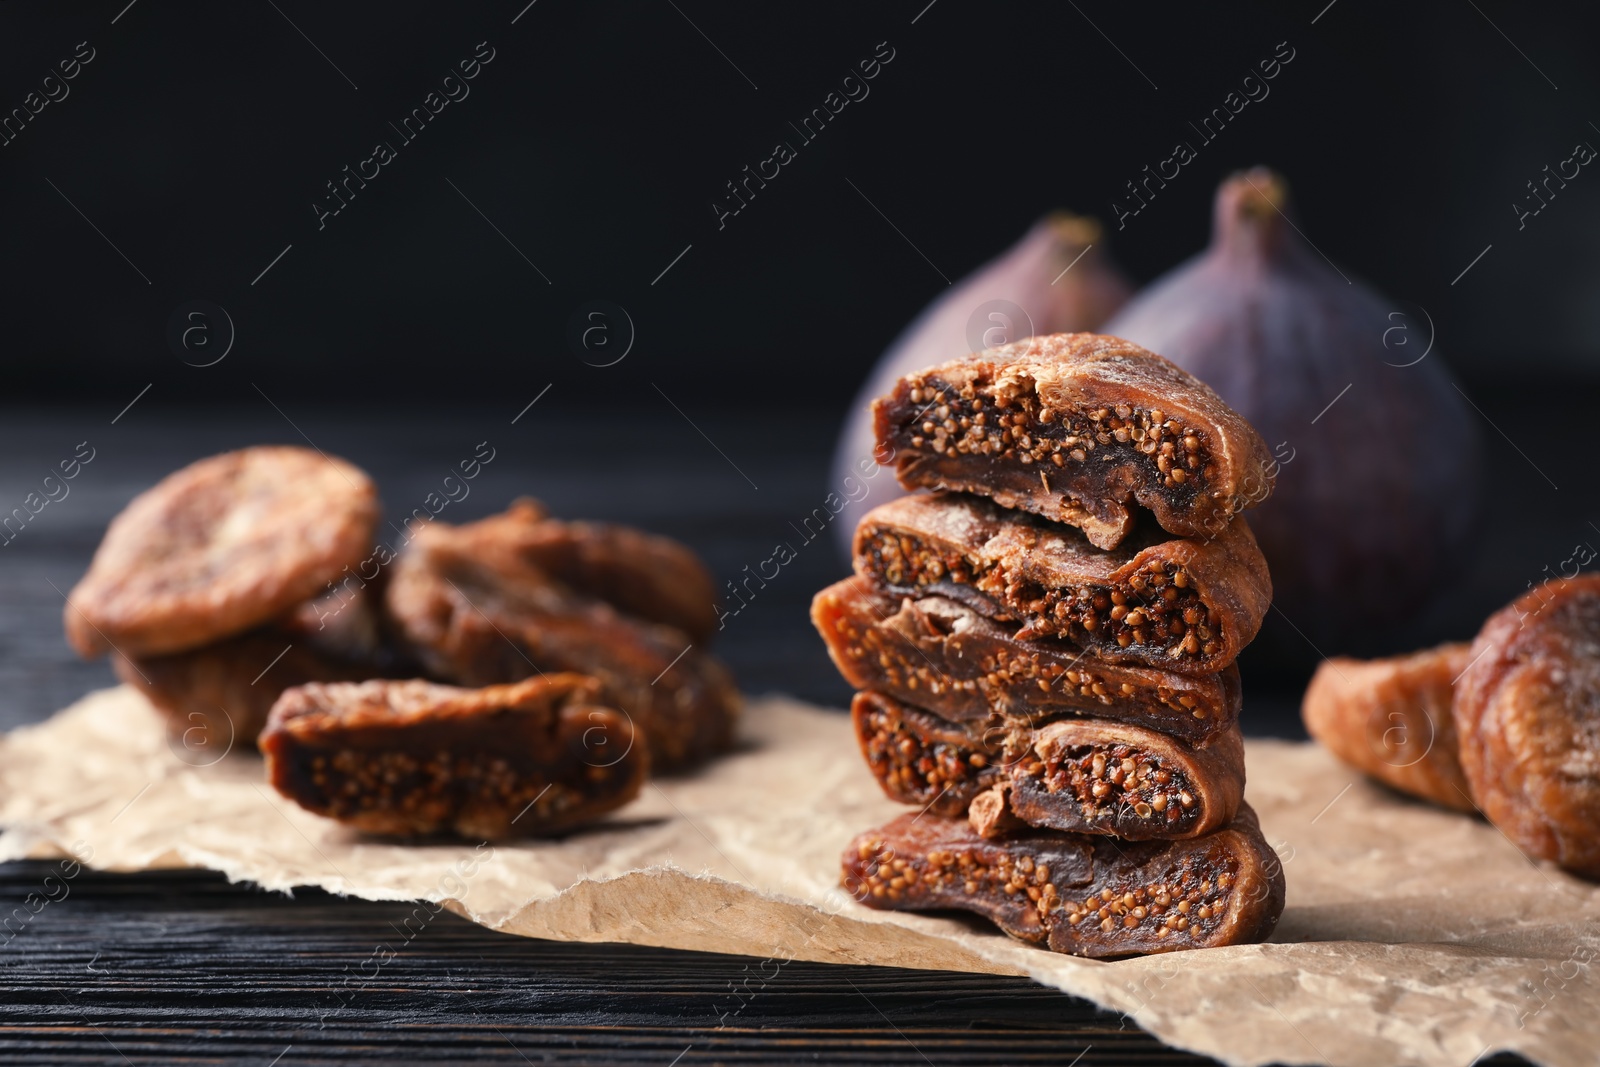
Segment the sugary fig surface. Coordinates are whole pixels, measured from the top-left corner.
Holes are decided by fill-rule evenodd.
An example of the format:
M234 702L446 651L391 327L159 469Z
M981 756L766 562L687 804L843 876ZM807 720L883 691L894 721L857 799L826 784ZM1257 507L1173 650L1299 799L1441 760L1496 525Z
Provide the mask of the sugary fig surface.
M1025 830L985 839L965 819L909 813L857 837L842 854L843 887L864 905L885 910L964 910L985 916L1011 936L1060 952L1102 958L1259 942L1269 937L1284 907L1283 867L1261 834L1253 811L1244 804L1228 829L1182 841L1117 842L1108 837Z
M451 528L450 536L461 552L505 569L531 566L578 592L603 600L624 614L677 627L698 642L703 642L717 629L716 590L709 572L691 549L671 539L617 524L553 519L536 500L521 498L503 513Z
M1167 538L1149 525L1109 552L1093 548L1075 528L1002 508L988 500L964 494L913 494L874 508L857 525L854 559L855 573L897 594L937 594L957 600L997 621L1017 624L1017 639L1064 638L1108 663L1143 665L1190 675L1214 674L1229 665L1256 634L1272 599L1268 570L1245 521L1236 519L1207 541Z
M257 738L273 704L285 689L311 682L332 682L415 676L417 667L380 637L376 614L365 591L343 599L333 595L311 602L272 624L199 648L161 656L111 657L112 665L123 682L146 697L166 718L179 756L196 762L228 752L255 754Z
M386 610L407 645L433 676L467 686L502 684L553 671L575 671L597 677L605 685L605 701L635 720L651 751L652 766L659 770L677 769L729 747L739 706L738 695L726 670L676 628L627 617L599 600L578 595L537 568L512 558L476 558L454 541L452 528L437 522L423 528L394 564L385 599Z
M1243 743L1237 726L1196 747L1144 728L1113 722L1065 718L1031 731L1013 731L1006 754L1011 811L1023 822L1041 828L1107 834L1129 840L1199 837L1231 822L1243 798L1245 771Z
M137 497L111 522L87 573L69 595L63 620L69 642L86 658L114 649L127 656L154 656L199 647L262 625L320 594L371 549L379 504L369 477L351 464L306 448L273 446L249 448L204 459L171 474Z
M1219 535L1235 516L1270 496L1276 466L1261 436L1206 385L1157 354L1115 337L1077 333L1042 336L979 352L905 376L873 405L878 455L893 455L898 479L908 488L941 488L982 494L1009 508L1019 508L1081 528L1096 547L1113 548L1134 530L1134 504L1150 509L1164 530L1195 539Z
M580 675L554 674L510 685L465 689L417 680L305 685L287 690L276 703L260 742L272 787L302 807L369 833L391 835L450 833L469 839L498 839L554 833L586 823L636 797L649 765L645 746L636 743L628 717L600 703L600 683Z
M946 720L884 694L866 691L858 693L852 701L852 717L861 751L873 775L889 798L938 814L959 815L966 811L970 800L1005 776L1001 763L1002 730L997 729L988 733Z
M931 594L918 597L889 594L861 577L852 577L821 590L812 601L812 619L841 674L853 687L880 691L954 721L983 724L996 715L1015 723L1037 724L1065 714L1101 717L1149 727L1188 741L1202 741L1230 728L1237 720L1242 698L1238 669L1233 664L1214 674L1193 676L1155 668L1105 663L1069 642L1045 638L1018 641L1010 628L948 597Z
M1338 657L1322 661L1303 698L1302 715L1307 731L1338 758L1396 790L1457 810L1475 810L1462 769L1452 709L1453 683L1467 669L1472 655L1468 643L1452 643L1403 656L1367 661Z
M1471 646L1470 666L1456 686L1453 708L1463 770L1474 799L1486 817L1529 855L1550 860L1585 877L1600 878L1600 574L1547 581L1490 617Z

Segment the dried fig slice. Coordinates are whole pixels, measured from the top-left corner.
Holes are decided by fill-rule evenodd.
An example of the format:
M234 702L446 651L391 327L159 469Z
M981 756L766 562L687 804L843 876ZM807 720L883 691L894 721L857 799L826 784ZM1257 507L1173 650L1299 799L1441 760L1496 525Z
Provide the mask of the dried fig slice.
M1020 623L1016 638L1063 637L1108 663L1144 665L1191 675L1211 674L1226 668L1257 633L1272 598L1267 567L1244 520L1234 520L1208 541L1166 539L1148 527L1112 551L1095 550L1076 529L1004 509L989 501L963 494L915 494L885 504L866 514L856 530L855 573L901 595L935 593L959 600L995 620Z
M275 704L260 743L272 787L302 807L372 834L417 835L451 832L465 838L497 839L553 833L586 823L636 797L649 766L645 746L636 744L628 717L602 703L599 682L576 674L554 674L509 685L467 690L418 680L303 685L286 691Z
M377 615L364 591L347 598L324 597L267 626L200 648L159 656L113 657L112 664L122 682L139 691L165 716L175 741L198 757L231 751L252 753L273 704L285 689L311 682L357 681L410 676L418 673L410 660L384 642L378 633Z
M842 854L843 887L865 905L882 910L963 910L983 915L1013 937L1061 952L1096 958L1124 956L1257 942L1269 937L1284 907L1283 867L1261 834L1254 812L1243 804L1230 827L1205 836L1181 841L1118 842L1108 838L1028 829L985 840L964 819L909 813L858 836Z
M1133 504L1149 508L1164 529L1179 536L1198 538L1220 535L1236 515L1270 496L1276 465L1261 436L1199 379L1145 348L1117 338L1086 332L1036 337L980 352L901 377L890 393L873 403L878 455L892 456L898 478L906 488L936 488L980 493L1009 508L1019 508L1081 528L1094 546L1113 549L1134 530Z
M539 502L521 497L502 513L449 529L449 535L460 553L506 568L531 565L574 590L609 603L624 614L677 627L696 641L704 641L717 629L716 590L708 570L690 549L671 539L616 524L551 519Z
M740 702L729 675L716 660L694 648L688 636L675 628L628 618L602 602L577 595L536 568L508 557L477 559L462 552L444 523L425 526L394 564L384 607L407 645L432 675L465 686L514 682L546 671L577 671L601 679L607 702L638 720L656 769L677 769L729 747Z
M825 587L812 601L812 618L842 676L855 688L877 690L958 722L983 724L996 715L1013 722L1037 723L1065 714L1095 716L1149 727L1188 741L1201 741L1235 724L1242 703L1238 668L1233 664L1214 674L1192 676L1153 668L1105 664L1066 641L1047 639L1017 640L1008 628L954 600L936 595L909 597L886 593L858 576Z
M1129 840L1190 838L1203 835L1229 823L1239 809L1245 782L1244 749L1237 726L1220 734L1203 746L1192 746L1152 730L1104 720L1069 718L1035 727L953 723L882 693L860 692L852 703L853 720L864 757L887 797L941 814L961 814L980 793L1002 782L1009 787L1009 808L1023 823L1040 828L1115 836Z
M1302 716L1308 733L1341 760L1399 791L1457 810L1475 810L1462 769L1452 709L1453 683L1467 669L1471 656L1468 643L1453 643L1403 656L1367 661L1338 657L1324 661L1315 673L1303 699Z
M1453 710L1463 769L1473 797L1487 818L1529 855L1548 860L1588 878L1600 878L1600 573L1547 581L1491 616L1473 642L1469 667L1456 685Z
M987 734L947 720L883 694L866 691L858 693L852 701L852 718L863 757L888 798L940 815L961 815L974 797L1005 777L1000 758L1003 732L997 729Z
M1239 809L1245 784L1244 748L1237 725L1202 746L1191 746L1151 730L1116 722L1066 719L1028 731L1013 731L1006 755L1011 810L1022 822L1041 828L1112 835L1127 840L1200 837L1230 823Z
M306 448L274 446L249 448L204 459L175 472L135 498L111 523L88 571L69 596L63 619L68 640L85 658L115 649L127 656L154 656L199 647L262 625L318 595L369 550L379 509L375 489L365 474L351 464Z

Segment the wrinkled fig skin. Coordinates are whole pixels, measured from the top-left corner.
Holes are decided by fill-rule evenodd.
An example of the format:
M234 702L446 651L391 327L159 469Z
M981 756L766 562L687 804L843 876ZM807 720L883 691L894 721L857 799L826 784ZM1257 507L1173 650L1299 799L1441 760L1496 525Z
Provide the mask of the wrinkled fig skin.
M287 690L275 704L261 742L269 781L279 793L310 811L375 835L453 834L473 841L553 834L586 823L628 802L638 794L648 769L647 747L636 743L628 717L602 703L600 683L577 674L554 674L509 685L466 690L417 680L307 685Z
M981 730L968 725L954 723L883 694L863 690L852 700L852 718L863 757L888 798L937 814L962 815L974 797L1003 778L1000 747L1004 734L1000 729Z
M379 511L376 488L364 472L346 462L303 447L259 446L208 457L177 470L134 498L110 523L87 572L69 595L62 619L69 643L86 659L113 650L127 656L158 656L195 649L265 625L345 579L371 549Z
M726 749L731 743L740 700L730 677L718 661L694 648L688 636L675 628L626 617L602 602L577 595L536 568L505 559L478 559L461 553L454 539L455 529L437 521L424 528L395 562L385 601L386 611L410 648L432 676L469 687L508 683L547 671L574 671L595 676L606 685L605 701L635 719L648 743L656 770L677 770Z
M1384 633L1417 613L1457 570L1480 495L1480 430L1438 351L1428 353L1432 327L1413 305L1392 302L1360 284L1348 282L1299 236L1280 212L1292 213L1282 179L1269 171L1257 170L1227 179L1218 190L1211 248L1147 287L1104 328L1153 349L1205 381L1261 432L1282 465L1273 498L1251 513L1251 524L1271 567L1280 609L1305 636L1326 649L1381 649ZM1304 639L1285 631L1283 643L1306 647Z
M1244 745L1237 727L1195 748L1153 731L1112 722L1073 719L1059 721L1032 731L1013 731L1006 750L1010 809L1023 823L1040 828L1111 835L1126 840L1198 838L1232 822L1242 800L1245 783Z
M1462 769L1452 709L1453 681L1467 669L1471 656L1468 643L1456 643L1401 656L1369 661L1338 657L1324 661L1315 673L1303 699L1302 716L1308 733L1341 760L1398 791L1456 810L1475 811Z
M1044 638L1020 641L1012 637L1015 627L1002 625L954 600L936 595L913 597L884 593L862 578L852 577L824 589L813 599L812 618L842 676L855 688L877 690L957 722L983 725L994 716L1015 724L1038 724L1063 715L1100 717L1152 728L1182 740L1200 742L1234 726L1243 700L1237 665L1212 674L1191 676L1158 669L1102 663L1067 641Z
M999 622L1015 622L1017 639L1067 639L1104 663L1138 665L1198 676L1224 670L1254 637L1271 602L1272 587L1265 563L1243 518L1230 521L1216 537L1206 540L1170 539L1147 524L1114 551L1098 551L1075 529L964 494L916 494L879 506L862 519L857 530L854 565L857 575L898 594L936 594L955 599Z
M456 545L464 554L500 565L500 569L535 568L574 590L606 602L627 615L676 627L701 643L717 629L716 588L707 569L690 549L672 540L616 524L554 520L537 501L522 497L503 513L454 528Z
M1080 528L1095 547L1113 549L1134 529L1139 505L1150 510L1163 529L1180 537L1218 537L1235 515L1264 501L1271 492L1276 466L1261 436L1204 383L1153 352L1113 336L1079 333L1035 337L906 374L873 407L880 452L893 457L897 477L905 487L967 491Z
M1266 941L1285 905L1282 865L1261 834L1253 810L1243 804L1231 826L1204 837L1182 841L1120 842L1104 837L1024 830L985 840L964 819L907 813L880 828L859 835L842 854L842 887L864 905L883 910L963 910L983 915L1011 936L1058 951L1097 959Z
M254 753L257 738L277 697L287 688L311 682L354 681L411 676L417 673L415 664L380 637L371 599L364 590L342 599L335 594L306 604L289 616L270 625L196 649L160 656L112 656L112 664L122 682L142 693L166 718L172 738L197 760L227 752Z
M198 649L154 657L113 657L113 666L120 680L146 697L165 717L174 742L195 754L251 753L274 701L287 688L311 682L359 681L383 674L370 665L345 660L313 645L295 642L295 636L283 628L269 627Z
M965 355L973 350L1035 334L1095 330L1129 298L1132 289L1105 253L1106 239L1097 221L1057 212L1038 221L1014 246L958 283L927 308L893 342L856 395L834 456L832 486L844 498L853 486L867 483L871 496L849 500L833 526L841 548L848 554L850 532L864 509L902 493L887 477L863 483L861 463L874 459L875 437L869 405L905 374ZM983 307L991 301L1006 301L1023 310L1028 321L1010 322L1001 310L986 318Z
M1530 856L1550 860L1589 879L1600 879L1600 573L1550 581L1528 592L1489 618L1471 647L1472 665L1457 684L1453 708L1463 768L1473 797L1486 817Z

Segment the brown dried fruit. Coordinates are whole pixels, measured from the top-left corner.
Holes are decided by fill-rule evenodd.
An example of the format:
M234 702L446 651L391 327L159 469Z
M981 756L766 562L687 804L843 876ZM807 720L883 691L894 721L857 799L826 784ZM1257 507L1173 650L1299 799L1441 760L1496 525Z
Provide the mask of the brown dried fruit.
M1010 811L1023 823L1044 829L1110 835L1129 840L1189 838L1204 835L1231 822L1242 800L1245 778L1243 742L1236 727L1197 747L1150 730L1102 720L1068 718L1036 727L996 722L986 725L954 723L883 694L866 691L856 695L851 709L862 753L887 797L940 814L957 815L992 785L1008 784Z
M455 542L461 552L504 570L535 567L572 590L604 601L625 614L678 628L700 643L717 630L716 591L712 578L695 553L678 542L621 525L552 519L538 501L521 497L505 512L455 528Z
M204 759L229 752L254 753L256 740L276 699L286 689L311 682L330 682L405 677L417 673L414 663L382 639L370 596L364 589L349 597L330 595L308 603L290 615L267 626L200 648L154 657L113 657L112 664L122 682L139 691L165 716L175 745L182 745L184 758Z
M1036 337L908 374L873 405L880 453L894 457L897 478L908 488L950 489L981 494L1008 508L1018 508L1079 527L1097 548L1114 548L1134 529L1135 503L1151 510L1163 529L1182 537L1219 537L1237 514L1262 502L1271 492L1275 464L1259 434L1200 380L1154 353L1116 337L1079 333Z
M1002 779L1001 756L1002 730L984 731L947 721L929 712L880 693L862 691L853 698L851 711L860 749L871 772L890 799L941 815L961 815L975 796Z
M253 447L203 459L170 475L137 497L112 521L87 573L70 594L63 614L67 638L87 658L113 649L126 656L154 656L196 648L246 631L285 614L321 593L369 550L378 513L377 493L367 476L349 463L301 447Z
M275 705L260 742L272 787L304 808L374 834L417 836L449 831L467 839L497 839L553 833L586 823L634 798L644 782L649 760L627 717L602 703L599 682L579 675L555 674L515 684L472 690L414 680L303 685L286 691Z
M936 595L913 597L885 593L863 578L852 577L821 590L812 601L812 619L840 673L853 687L880 691L954 721L983 725L996 715L1013 723L1038 724L1064 714L1100 717L1148 727L1187 741L1201 741L1229 728L1238 720L1242 692L1236 664L1199 677L1154 668L1098 662L1068 642L1048 639L1017 640L1010 629L950 598Z
M859 835L842 854L843 887L865 906L886 910L966 910L985 916L1011 936L1065 953L1102 958L1265 941L1275 926L1285 903L1282 865L1261 834L1254 812L1243 804L1231 826L1206 836L1182 841L1118 842L1106 837L1025 830L986 840L965 819L908 813L880 828Z
M515 556L474 556L470 528L435 522L423 528L394 564L384 606L409 648L432 675L459 684L477 686L513 682L547 671L578 671L603 681L606 701L636 719L649 744L654 768L676 769L729 747L738 710L738 695L725 669L676 628L630 618L598 600L581 596Z
M1106 325L1106 331L1153 348L1204 380L1260 430L1284 468L1273 499L1251 514L1251 523L1272 570L1280 608L1313 642L1352 645L1416 613L1453 576L1475 512L1482 478L1477 423L1438 353L1429 353L1433 330L1423 317L1336 272L1290 225L1287 186L1277 174L1260 168L1228 178L1217 191L1211 248L1152 284Z
M1131 287L1106 255L1107 238L1096 219L1057 212L1038 221L1015 245L946 291L905 328L879 360L853 402L834 456L834 487L846 492L863 481L863 463L869 471L876 452L870 403L891 388L900 376L985 348L1031 335L1096 330L1130 297ZM848 499L833 526L844 550L849 551L849 536L862 507L861 500ZM871 483L872 501L879 504L902 492L885 479Z
M1255 635L1271 602L1271 580L1246 522L1236 518L1209 540L1170 539L1147 525L1112 551L1095 550L1077 530L963 494L916 494L879 506L862 519L856 532L855 573L900 594L935 593L962 601L991 619L1019 622L1018 638L1065 638L1105 662L1135 664L1197 675L1226 668Z
M1195 838L1231 823L1242 800L1245 782L1244 744L1236 726L1202 746L1190 746L1154 731L1112 722L1067 719L1029 731L1014 731L1007 747L1007 767L1011 788L1009 800L1014 815L1031 826L1066 831L1108 834L1127 840Z
M1469 644L1455 643L1402 656L1370 661L1336 658L1324 661L1316 672L1303 698L1302 715L1307 731L1341 760L1399 791L1458 810L1475 810L1461 766L1452 708L1453 684L1470 662Z
M1463 769L1473 797L1487 818L1530 856L1547 859L1588 878L1600 878L1600 574L1547 581L1491 616L1472 645L1470 666L1457 684L1453 709Z

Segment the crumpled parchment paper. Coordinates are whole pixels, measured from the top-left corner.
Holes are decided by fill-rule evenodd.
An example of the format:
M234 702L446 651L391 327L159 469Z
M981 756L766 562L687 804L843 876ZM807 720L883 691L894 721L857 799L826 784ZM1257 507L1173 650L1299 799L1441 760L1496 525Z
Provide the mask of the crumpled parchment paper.
M1600 989L1589 962L1600 952L1600 888L1528 860L1488 823L1406 800L1367 782L1312 745L1250 741L1247 796L1285 864L1289 904L1272 943L1108 962L1082 961L1014 942L977 919L873 912L838 890L839 854L851 836L903 810L883 797L862 763L846 717L773 696L749 707L739 750L692 776L651 782L640 799L592 828L557 841L407 845L367 839L293 806L266 786L258 757L191 750L168 739L157 714L130 688L91 694L46 722L0 738L0 859L72 854L96 869L205 867L273 889L312 885L361 898L432 900L492 929L539 938L626 942L763 957L1021 974L1127 1014L1163 1040L1240 1066L1267 1063L1465 1065L1498 1049L1514 1050L1551 1067L1595 1063L1600 1037Z

